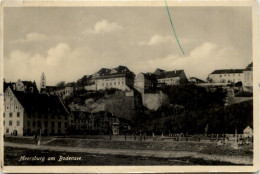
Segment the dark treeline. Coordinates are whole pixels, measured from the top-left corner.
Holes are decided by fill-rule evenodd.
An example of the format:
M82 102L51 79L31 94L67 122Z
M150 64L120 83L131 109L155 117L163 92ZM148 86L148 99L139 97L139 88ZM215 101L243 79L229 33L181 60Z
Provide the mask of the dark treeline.
M222 88L216 88L213 90L207 90L206 88L193 85L182 85L180 86L170 86L164 89L164 93L167 94L168 98L157 111L147 111L136 120L136 129L149 134L153 132L158 134L161 133L185 133L189 134L200 133L234 133L237 128L238 133L242 133L243 129L248 125L252 127L253 121L253 100L228 106L224 106L226 94Z

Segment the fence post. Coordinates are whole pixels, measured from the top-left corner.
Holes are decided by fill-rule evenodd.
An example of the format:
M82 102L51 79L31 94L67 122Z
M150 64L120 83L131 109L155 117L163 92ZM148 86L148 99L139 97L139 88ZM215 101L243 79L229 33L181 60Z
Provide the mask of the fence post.
M136 140L136 135L134 133L134 140Z
M110 141L112 138L112 134L110 132Z
M125 140L127 140L127 135L125 133Z

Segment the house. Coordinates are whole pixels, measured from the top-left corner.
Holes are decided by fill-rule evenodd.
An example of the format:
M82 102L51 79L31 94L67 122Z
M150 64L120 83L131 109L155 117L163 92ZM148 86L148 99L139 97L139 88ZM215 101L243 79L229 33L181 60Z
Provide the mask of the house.
M191 83L197 84L204 83L206 82L198 78L194 77L191 77L187 80Z
M165 83L167 85L177 85L182 81L186 81L187 79L186 75L185 74L184 70L175 70L173 71L165 71L159 74L157 78L159 84L160 83Z
M70 126L73 131L74 129L74 133L78 133L81 134L87 131L93 131L94 129L94 117L90 114L92 113L80 111L72 111L71 113L70 122Z
M153 74L157 75L158 76L162 73L166 72L166 70L164 70L157 68Z
M245 68L244 73L244 77L245 77L244 81L243 86L247 87L251 87L252 89L253 85L253 62L251 63Z
M214 83L232 83L243 82L244 80L244 76L243 69L222 69L218 70L214 70L208 77L208 81Z
M72 83L67 83L65 86L65 92L64 97L67 97L74 93L75 89L75 83L71 82Z
M4 135L20 135L18 136L38 134L48 135L65 134L67 131L68 123L68 119L69 113L61 101L58 96L48 96L47 94L31 93L27 93L23 91L16 91L8 87L4 94Z
M134 88L142 94L144 93L151 92L155 92L156 90L157 80L157 76L155 74L147 73L140 73L135 77Z
M253 129L249 126L247 126L243 131L243 136L246 137L252 137L253 135Z
M129 90L128 86L134 86L134 77L135 77L134 73L130 71L127 67L123 66L118 66L118 67L110 69L104 68L100 69L98 72L93 75L93 79L95 80L96 90L102 90L114 88L119 89L125 91L125 90Z
M91 133L102 134L107 134L111 133L115 135L115 134L119 134L119 122L120 124L119 118L118 118L110 113L105 111L101 111L93 113L86 112L80 111L72 111L71 114L70 122L71 128L75 134Z
M36 85L35 80L34 82L28 81L21 81L20 79L15 83L14 88L14 90L19 91L21 91L29 93L39 93L39 92Z

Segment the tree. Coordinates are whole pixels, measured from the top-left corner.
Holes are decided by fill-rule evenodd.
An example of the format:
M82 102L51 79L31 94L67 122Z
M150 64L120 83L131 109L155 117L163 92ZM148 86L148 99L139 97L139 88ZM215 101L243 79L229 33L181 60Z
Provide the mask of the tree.
M225 93L224 92L221 88L217 88L214 92L207 91L206 88L197 86L192 84L187 85L169 86L166 90L169 100L170 103L173 104L182 105L184 108L185 125L184 125L186 132L186 133L190 133L192 131L190 130L197 131L198 127L196 125L198 121L200 115L203 110L205 110L219 106L223 106L224 104Z
M59 82L55 85L58 87L64 87L65 85L65 81L60 81L62 82Z

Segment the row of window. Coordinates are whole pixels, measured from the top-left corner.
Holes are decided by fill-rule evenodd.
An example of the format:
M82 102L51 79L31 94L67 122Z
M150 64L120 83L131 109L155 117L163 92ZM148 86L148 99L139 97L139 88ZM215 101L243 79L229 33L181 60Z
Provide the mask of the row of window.
M47 115L43 115L39 114L38 113L37 118L40 119L43 117L44 119L48 119L49 118L45 117ZM28 114L28 118L32 118L30 117L35 118L36 118L36 115L32 114ZM55 115L53 114L47 116L50 117L52 118L50 119L55 119ZM58 115L58 119L61 120L62 118L62 116L60 115ZM64 119L67 120L67 118L65 115Z
M170 81L174 81L174 79L162 79L159 81L163 82Z
M9 126L13 126L13 121L11 119L9 122ZM20 121L16 121L16 126L20 126ZM5 121L3 121L3 125L5 126Z
M10 109L9 108L9 106L6 106L6 110ZM18 106L15 106L16 111L18 108Z
M120 80L124 81L124 78L111 78L109 79L102 79L102 81L113 81L117 80L120 81Z
M118 85L116 84L120 85L120 82L116 83L117 82L112 83L111 81L110 83L110 87L111 86L114 84L114 85ZM104 85L106 84L107 87L109 85L109 83L103 83L102 82L102 86L106 86ZM122 85L124 85L124 82L121 82Z
M227 76L230 76L230 74L227 74ZM233 74L233 78L235 75L237 74ZM223 77L221 76L223 75L219 75L219 77ZM226 76L226 74L225 74L222 76ZM240 74L237 75L240 76Z
M10 119L11 118L13 117L13 113L11 111L9 114ZM18 117L20 117L20 112L17 112L16 115ZM5 113L3 113L3 117L5 118Z
M35 127L36 127L36 123L37 123L37 127L40 128L42 128L42 122L40 121L35 122L34 120L32 123L32 124L31 126L31 121L28 120L27 123L27 127L32 127L30 126ZM50 122L46 121L43 123L45 128L47 128L49 124L49 123ZM55 122L52 121L51 124L51 128L55 128ZM65 129L67 127L68 125L68 124L66 121L64 124ZM58 122L58 128L61 128L61 122Z

